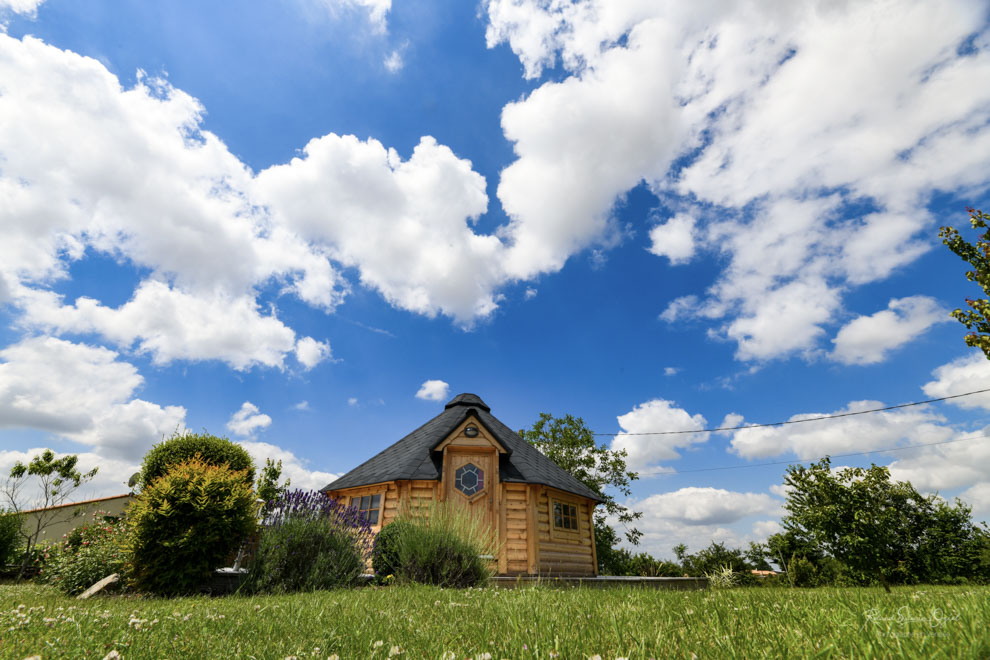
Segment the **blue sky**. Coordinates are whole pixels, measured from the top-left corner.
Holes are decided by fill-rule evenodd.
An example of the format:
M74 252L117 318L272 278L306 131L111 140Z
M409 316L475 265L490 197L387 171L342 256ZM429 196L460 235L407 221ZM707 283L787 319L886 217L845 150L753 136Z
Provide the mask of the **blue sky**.
M989 396L788 427L707 434L702 429L880 407L990 387L990 362L963 344L964 330L947 315L977 290L964 280L965 267L936 238L939 224L966 225L965 206L990 207L990 36L984 2L862 2L840 8L813 2L660 6L656 3L506 1L410 3L385 0L311 0L225 5L0 0L0 389L0 469L42 447L76 453L102 470L85 495L117 494L147 448L177 428L206 429L243 442L257 459L280 458L297 486L320 487L434 416L457 392L477 392L514 429L530 425L541 412L578 414L599 433L692 430L679 436L605 436L641 473L628 504L643 511L644 548L664 557L681 540L696 548L716 539L738 545L776 531L784 466L745 466L953 440L950 444L842 459L844 465L883 464L924 491L962 497L990 520L990 444L972 437L988 434Z

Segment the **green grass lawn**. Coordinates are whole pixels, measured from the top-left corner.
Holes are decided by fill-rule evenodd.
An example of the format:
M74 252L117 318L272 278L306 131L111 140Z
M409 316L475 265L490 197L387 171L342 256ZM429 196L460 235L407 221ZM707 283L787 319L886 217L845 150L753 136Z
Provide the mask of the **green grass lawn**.
M426 587L366 588L285 596L160 599L120 596L98 597L85 602L65 597L49 587L0 584L0 658L102 658L115 649L122 658L327 658L336 653L341 658L476 658L682 658L762 658L849 657L990 658L990 587L905 587L888 594L873 588L800 590L769 588L682 592L622 588L602 590L545 588L450 590Z

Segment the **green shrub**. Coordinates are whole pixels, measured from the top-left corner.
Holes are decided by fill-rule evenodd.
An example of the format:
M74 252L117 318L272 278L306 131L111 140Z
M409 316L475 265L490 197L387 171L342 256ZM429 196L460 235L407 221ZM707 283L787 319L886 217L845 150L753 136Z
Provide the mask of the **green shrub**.
M129 506L127 519L130 532L131 557L135 584L140 589L163 594L189 593L198 590L212 577L212 573L256 528L257 507L246 470L235 470L225 465L212 465L196 457L191 460L176 465L163 475L149 483Z
M385 525L375 537L372 554L372 569L376 576L380 580L396 573L399 559L398 548L399 537L410 523L404 520L399 520Z
M107 516L106 512L93 512L89 522L76 528L64 537L63 542L45 547L42 557L43 561L38 574L38 581L53 585L69 595L80 593L96 582L113 573L123 574L127 559L126 544L126 526L120 519Z
M787 568L790 581L793 586L800 587L811 587L816 586L818 579L818 572L814 563L803 557L793 556Z
M414 511L401 513L398 520L406 523L396 538L397 559L394 576L401 582L415 582L450 587L462 587L475 586L486 582L494 572L493 560L486 558L497 556L498 548L493 533L482 521L459 508L445 503L432 503Z
M243 471L245 480L252 485L254 477L254 467L251 457L244 448L226 438L219 437L206 433L198 434L187 431L182 433L177 433L168 439L152 447L145 456L142 465L140 481L142 488L148 486L155 479L165 474L171 467L197 457L204 463L217 466L225 465L234 471Z
M271 503L243 589L249 592L282 593L326 589L351 585L365 569L371 551L372 533L369 525L355 509L346 507L320 492L295 490L284 494Z
M20 534L21 524L21 519L18 514L11 512L0 512L0 574L4 571L8 565L14 563L18 558L19 550L22 544L22 538Z
M680 567L672 563L658 559L645 552L641 552L632 557L630 564L631 571L631 575L643 577L677 577L683 575Z

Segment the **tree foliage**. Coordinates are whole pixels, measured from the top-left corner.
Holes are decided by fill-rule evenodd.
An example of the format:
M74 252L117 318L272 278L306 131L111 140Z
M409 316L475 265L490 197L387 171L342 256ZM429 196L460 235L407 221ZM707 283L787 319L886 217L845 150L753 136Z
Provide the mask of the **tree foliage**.
M950 250L972 266L972 270L966 273L967 279L979 285L985 294L990 296L990 232L987 224L990 219L990 215L976 209L968 208L971 227L979 232L976 243L972 244L964 239L956 228L948 226L941 227L939 235ZM965 343L969 346L979 348L990 360L990 300L983 298L972 299L967 297L966 302L969 310L956 309L950 314L970 331L965 338Z
M620 504L607 489L612 488L627 497L631 492L630 483L638 478L638 474L628 470L626 462L627 452L623 450L610 450L607 445L596 445L594 434L581 419L568 414L558 419L547 413L541 413L539 419L530 429L520 431L519 435L535 446L538 450L595 492L605 501L596 509L595 520L596 539L605 531L607 517L615 517L625 529L626 540L633 544L638 544L642 532L629 525L642 516L642 512L635 512Z
M887 467L874 465L869 468L845 468L833 473L828 457L807 467L790 466L784 480L789 489L785 507L788 513L782 521L787 534L771 537L770 546L775 555L812 562L824 554L841 562L858 582L878 581L888 590L892 582L943 582L958 579L986 579L987 567L981 563L981 554L987 538L986 532L972 523L969 507L960 501L950 504L934 495L922 496L907 482L891 481Z
M0 508L0 573L4 572L8 565L15 561L18 549L22 542L21 531L22 517L18 514L14 512L4 511Z
M264 467L261 469L256 487L257 497L267 503L273 502L281 497L287 492L291 482L287 477L284 482L279 485L279 480L282 474L282 462L280 459L277 463L270 458L268 458Z
M69 454L57 459L53 451L47 449L30 459L27 465L19 461L14 464L4 484L2 494L12 513L21 514L27 506L25 499L33 481L37 496L36 507L38 511L29 519L23 518L19 528L25 551L21 568L21 576L26 572L32 551L48 528L57 522L60 512L53 508L68 503L73 492L97 475L98 467L84 473L77 468L78 456Z
M254 476L254 464L248 452L242 447L226 438L215 436L206 432L198 433L185 431L174 433L171 437L153 446L145 456L142 465L140 481L143 489L174 466L197 457L206 464L217 466L225 465L235 472L242 472L248 484L253 484Z

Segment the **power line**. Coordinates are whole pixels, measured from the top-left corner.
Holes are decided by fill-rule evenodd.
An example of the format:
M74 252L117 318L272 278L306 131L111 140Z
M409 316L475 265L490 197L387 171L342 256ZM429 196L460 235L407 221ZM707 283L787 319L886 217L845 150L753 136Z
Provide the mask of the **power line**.
M978 394L990 392L990 388L937 398L867 410L826 415L804 419L792 420L770 423L750 424L739 426L714 428L697 430L685 430L641 432L592 433L596 436L636 436L659 435L692 434L716 432L779 426L831 419L886 411L938 402Z
M767 462L763 463L703 468L665 472L658 472L655 476L701 472L751 468L780 465L801 464L821 460L825 457L813 459ZM912 449L950 444L965 441L990 437L990 435L982 435L939 442L919 444L866 451L831 455L830 458L841 458Z

